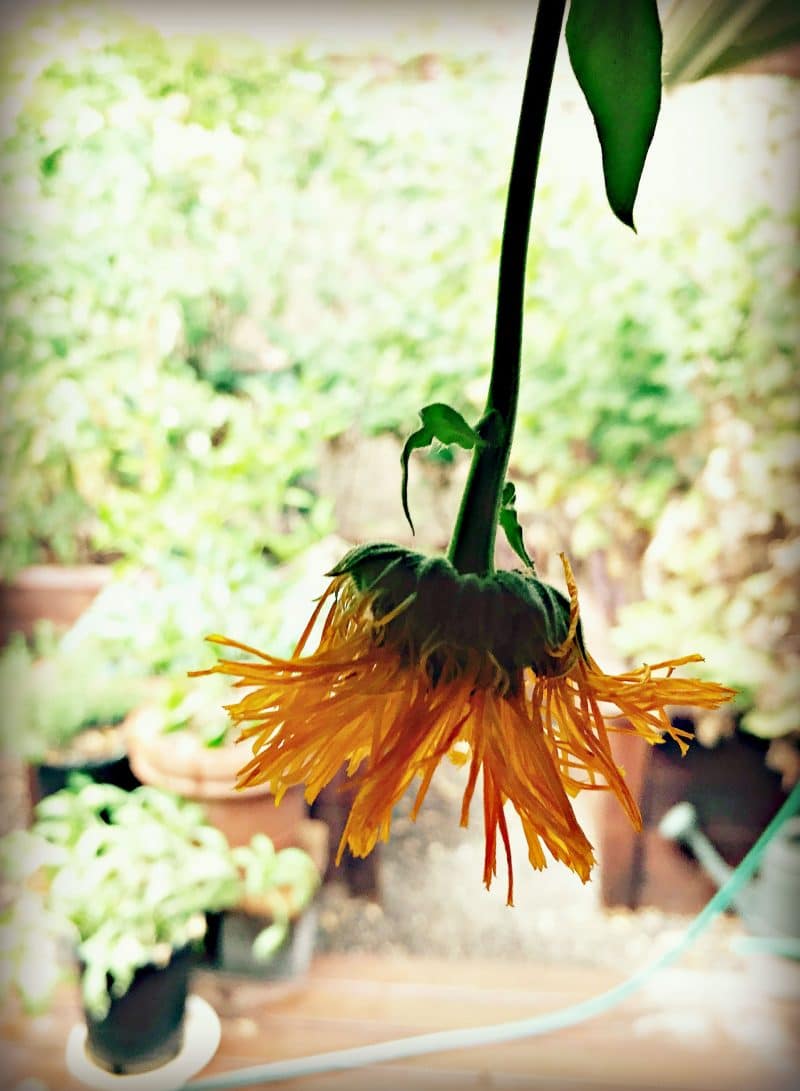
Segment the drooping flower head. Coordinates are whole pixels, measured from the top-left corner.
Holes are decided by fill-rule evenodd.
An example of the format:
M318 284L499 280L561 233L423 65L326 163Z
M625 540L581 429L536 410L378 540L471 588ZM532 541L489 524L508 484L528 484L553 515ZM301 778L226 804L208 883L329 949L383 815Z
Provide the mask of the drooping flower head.
M248 692L228 709L253 753L239 773L239 787L268 783L279 800L288 787L302 784L311 802L345 763L356 790L339 849L363 857L389 836L393 807L415 781L419 781L412 817L416 817L437 767L445 757L469 763L460 821L465 826L480 773L482 782L485 853L483 879L488 888L495 874L498 833L507 859L509 905L513 897L513 869L505 806L508 801L520 818L533 868L546 867L548 853L587 881L594 861L593 850L575 816L572 800L582 790L611 789L637 827L641 824L638 808L611 753L610 731L632 731L654 744L670 735L684 750L686 733L671 726L666 707L679 704L713 708L730 699L731 691L715 683L675 677L673 669L701 657L693 656L614 676L603 673L584 645L575 583L566 557L562 556L569 597L527 571L496 572L484 577L460 574L445 557L427 557L391 544L352 549L337 566L291 659L281 659L217 635L209 639L251 654L252 661L222 660L209 670L231 675ZM305 652L318 620L322 624L316 651Z
M473 428L454 408L438 402L421 409L421 427L407 439L401 458L403 508L411 524L406 495L410 453L435 441L473 451L472 462L447 557L429 557L388 544L355 548L338 564L292 658L280 659L220 636L211 638L254 656L251 661L222 660L210 670L234 676L246 694L228 710L253 752L238 776L241 787L268 782L279 799L290 785L304 785L310 802L345 764L356 789L339 849L363 856L389 835L393 806L418 779L414 817L443 758L469 761L461 818L464 825L481 776L485 833L484 881L488 887L495 875L498 835L508 862L508 903L513 898L513 873L505 804L519 814L533 867L544 868L549 855L571 867L585 882L594 862L593 850L576 818L572 801L581 790L606 789L615 794L635 825L641 825L639 811L611 754L610 732L627 730L654 744L670 736L684 749L687 734L672 726L666 710L671 704L716 708L734 694L719 684L675 677L674 670L701 657L692 656L607 676L590 656L581 627L576 585L565 556L566 595L536 577L514 509L514 485L506 479L518 405L527 243L548 99L565 8L564 0L538 4L511 170L500 257L494 345L485 412ZM637 40L647 48L627 50L630 11L610 16L601 52L613 81L610 89L598 75L595 23L574 3L567 26L570 55L592 111L605 119L599 126L608 196L616 215L632 227L633 201L660 104L661 36L654 4L642 8ZM642 94L608 125L606 107L618 104L613 82L633 58ZM526 568L512 573L494 571L495 535L499 524ZM317 649L305 652L320 621Z

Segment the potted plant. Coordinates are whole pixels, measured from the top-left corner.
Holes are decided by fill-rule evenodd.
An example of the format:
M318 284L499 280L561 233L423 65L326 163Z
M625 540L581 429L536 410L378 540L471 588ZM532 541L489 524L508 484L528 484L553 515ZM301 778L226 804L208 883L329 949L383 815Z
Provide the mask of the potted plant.
M31 638L39 621L45 620L64 629L71 626L89 606L111 578L112 570L108 564L48 564L29 564L0 581L0 643L5 643L17 632Z
M130 792L84 780L46 798L37 805L32 830L13 833L3 841L4 855L17 860L17 888L2 920L3 949L16 952L5 983L13 982L24 999L42 1003L56 978L51 973L38 989L31 989L29 982L41 975L40 932L19 934L20 917L34 900L41 908L35 919L45 923L48 939L72 950L79 977L86 1027L86 1051L98 1067L116 1073L150 1070L169 1062L181 1050L191 972L201 951L208 915L239 906L247 892L269 898L274 909L276 878L282 885L287 876L278 855L269 868L265 843L234 853L221 832L206 822L201 807L146 785ZM278 913L254 938L256 954L263 959L281 944L288 926ZM302 893L312 896L316 870L310 859L300 860L295 849L289 859L291 878L303 873ZM25 867L19 852L36 865Z
M0 1001L3 1005L14 996L28 1013L38 1013L46 1008L61 977L60 941L63 930L60 920L46 905L41 880L44 869L62 862L62 851L29 830L17 829L0 836L0 935Z
M266 834L278 850L297 843L301 824L308 818L302 788L288 791L277 805L268 784L241 794L236 789L236 774L246 758L235 744L237 730L231 726L224 704L230 697L229 688L222 684L200 685L185 679L166 680L155 690L151 700L136 710L124 726L131 768L141 782L161 787L202 804L210 822L222 831L232 846L245 846L256 832Z
M297 979L308 969L313 951L317 925L313 904L327 860L328 830L322 822L307 821L302 827L301 836L304 847L290 846L278 850L265 834L256 834L249 844L231 850L242 880L241 895L237 904L209 917L205 948L206 964L214 970L256 977L263 981Z
M160 1067L180 1051L193 947L205 933L205 911L235 902L239 882L236 867L220 834L203 822L200 811L149 788L128 793L112 785L83 781L42 800L36 807L34 826L28 835L39 847L40 866L14 900L4 928L13 939L21 901L31 897L31 879L49 926L49 934L74 952L86 1020L87 1052L99 1067L116 1073ZM19 966L37 965L39 938L34 936L37 947L16 959Z
M0 749L28 764L30 788L33 801L65 787L70 775L77 772L129 790L138 783L130 769L121 725L126 716L142 698L142 681L112 662L103 662L43 638L34 651L17 635L0 654L0 692L3 698L0 713Z

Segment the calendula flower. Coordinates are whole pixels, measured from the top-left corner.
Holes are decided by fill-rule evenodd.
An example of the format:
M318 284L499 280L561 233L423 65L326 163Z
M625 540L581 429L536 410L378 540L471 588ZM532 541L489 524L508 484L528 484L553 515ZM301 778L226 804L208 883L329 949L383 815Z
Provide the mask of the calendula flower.
M702 658L691 656L616 675L604 674L586 649L579 614L577 590L568 561L562 554L568 597L527 571L494 572L486 576L459 573L445 557L427 557L393 545L374 545L353 549L332 571L330 580L291 659L279 658L216 634L208 639L252 655L250 661L222 660L200 675L216 672L234 676L247 693L227 709L253 753L238 775L240 788L268 782L278 801L290 786L303 785L310 803L345 764L356 790L338 851L364 856L389 835L393 808L415 780L420 780L411 816L416 817L438 765L446 757L469 764L460 817L465 827L480 773L482 780L485 851L483 879L488 888L495 877L498 833L508 867L508 904L513 901L513 869L505 806L508 802L519 815L534 869L547 866L547 851L587 881L594 862L593 850L576 817L571 800L582 790L607 789L614 793L636 827L641 827L640 812L611 753L610 732L631 731L653 744L671 736L684 751L688 735L671 724L665 708L674 704L714 708L731 698L732 691L712 682L674 676L674 669ZM322 623L316 651L305 652L319 619Z
M411 453L436 441L474 452L447 556L431 558L388 544L353 549L337 567L291 659L278 658L218 635L210 639L252 655L250 661L222 660L209 670L231 675L246 693L228 708L253 753L238 775L241 788L268 782L279 801L289 786L303 785L311 802L345 764L356 790L339 848L363 857L389 835L393 808L416 779L420 780L411 817L416 817L438 766L447 757L469 763L461 815L464 826L481 775L485 834L484 883L489 887L496 873L497 842L501 840L508 866L508 903L513 900L513 871L505 805L510 804L520 818L533 868L544 868L548 853L587 881L594 862L593 850L576 818L572 801L582 790L611 790L637 827L642 817L610 750L611 731L631 732L654 744L670 736L685 750L688 734L672 726L666 709L672 705L716 708L734 695L717 683L677 677L673 671L702 657L690 656L615 675L605 674L590 655L582 632L575 580L562 554L568 595L537 579L516 517L514 484L507 479L520 385L526 254L540 151L565 2L538 4L511 171L501 247L494 345L485 411L474 427L454 408L439 401L420 410L421 426L408 439L401 454L403 508L411 525L407 489ZM608 125L599 126L609 195L615 214L632 226L633 201L660 100L660 31L649 8L644 29L648 48L639 51L647 90L637 120L608 141ZM586 82L587 21L578 10L573 20L569 53L578 60L591 106L605 110L610 99L593 64ZM494 571L495 537L498 524L527 569L511 572ZM319 620L322 624L316 651L305 653Z

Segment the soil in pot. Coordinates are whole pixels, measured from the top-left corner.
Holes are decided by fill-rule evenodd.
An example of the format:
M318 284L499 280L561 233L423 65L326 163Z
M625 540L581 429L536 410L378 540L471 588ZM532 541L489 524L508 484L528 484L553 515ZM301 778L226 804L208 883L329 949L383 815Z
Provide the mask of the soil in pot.
M140 782L133 772L129 763L122 724L86 728L77 734L68 746L48 751L41 763L30 768L30 794L33 803L66 787L72 774L84 774L98 782L112 784L124 790L132 790L139 786Z
M170 962L165 966L148 965L138 970L129 989L122 997L112 999L110 1010L104 1019L97 1020L89 1012L85 1013L87 1033L86 1049L92 1060L103 1069L116 1074L130 1074L151 1070L167 1063L178 1054L182 1046L190 974L197 957L191 946L174 953Z

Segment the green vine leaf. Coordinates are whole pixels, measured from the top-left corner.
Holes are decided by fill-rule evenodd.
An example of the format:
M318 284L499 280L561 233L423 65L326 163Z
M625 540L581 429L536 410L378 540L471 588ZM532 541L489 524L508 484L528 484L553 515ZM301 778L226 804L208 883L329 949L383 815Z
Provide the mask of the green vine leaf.
M566 37L572 68L591 110L601 145L606 193L612 210L621 221L634 230L633 209L645 160L655 129L661 102L661 74L662 34L655 0L571 0L566 29Z
M501 501L501 506L499 514L499 522L511 547L524 564L532 570L535 570L535 566L524 545L522 529L519 523L515 506L516 502L516 490L512 482L508 481L504 486Z
M415 530L408 506L408 469L410 456L414 449L427 447L436 439L445 446L456 445L468 450L484 445L485 441L479 434L455 409L443 403L434 403L423 408L419 414L422 421L422 427L410 435L405 444L401 454L402 476L401 494L404 514L414 534Z

